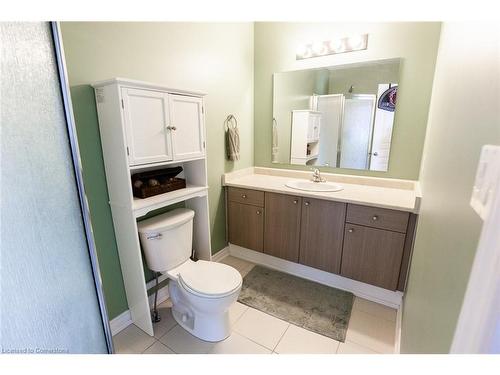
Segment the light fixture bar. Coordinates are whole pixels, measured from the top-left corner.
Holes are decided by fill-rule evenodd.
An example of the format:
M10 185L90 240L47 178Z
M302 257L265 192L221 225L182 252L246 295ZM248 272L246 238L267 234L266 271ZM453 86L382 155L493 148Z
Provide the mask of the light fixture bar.
M367 50L368 40L368 34L348 37L326 41L307 44L300 47L299 48L296 53L296 60L300 60L310 58L323 56L342 53L363 50Z

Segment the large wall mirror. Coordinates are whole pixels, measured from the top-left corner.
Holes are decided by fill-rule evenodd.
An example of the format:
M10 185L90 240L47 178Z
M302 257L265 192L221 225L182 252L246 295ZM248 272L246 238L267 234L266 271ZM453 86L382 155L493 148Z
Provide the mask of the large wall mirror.
M388 167L398 87L400 59L392 59L356 64L277 73L273 77L272 162L312 166L325 166L342 168L387 171Z

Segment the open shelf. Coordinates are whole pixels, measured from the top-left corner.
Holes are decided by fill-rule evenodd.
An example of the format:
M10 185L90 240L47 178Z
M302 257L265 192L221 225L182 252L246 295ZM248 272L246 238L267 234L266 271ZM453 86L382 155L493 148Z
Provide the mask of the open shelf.
M153 169L157 169L160 167L168 167L174 164L176 165L180 163L182 163L199 160L204 160L206 156L199 156L201 157L197 157L185 159L172 160L160 162L153 163L149 163L136 165L132 165L129 167L130 171L146 170Z
M306 158L306 162L310 161L314 159L316 159L320 156L317 154L315 155L311 155Z
M146 215L148 212L170 205L193 198L207 195L208 186L189 185L185 188L165 193L142 199L133 197L132 209L136 218Z

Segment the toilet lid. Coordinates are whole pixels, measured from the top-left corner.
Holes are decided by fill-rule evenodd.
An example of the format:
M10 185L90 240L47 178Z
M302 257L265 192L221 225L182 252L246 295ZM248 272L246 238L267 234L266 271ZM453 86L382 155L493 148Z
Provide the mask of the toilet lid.
M191 263L191 265L180 270L179 277L180 281L188 288L196 294L200 294L207 297L219 297L230 294L241 286L242 282L242 278L239 272L234 268L224 264L220 263L199 260Z

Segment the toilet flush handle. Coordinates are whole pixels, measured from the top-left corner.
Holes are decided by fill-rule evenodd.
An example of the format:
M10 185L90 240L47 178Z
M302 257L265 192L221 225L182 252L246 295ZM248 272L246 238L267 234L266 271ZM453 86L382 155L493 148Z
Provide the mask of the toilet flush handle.
M162 236L162 234L160 233L154 233L156 234L147 235L147 240L157 240L161 238Z

